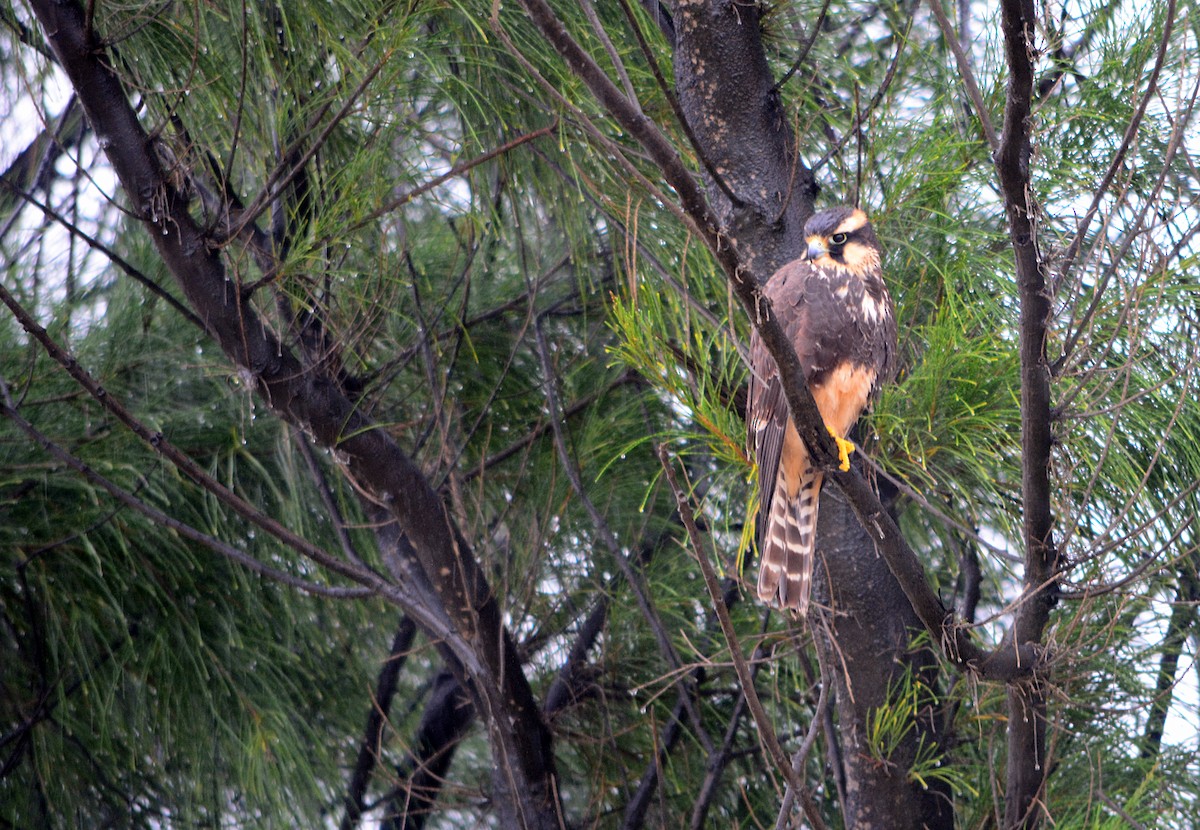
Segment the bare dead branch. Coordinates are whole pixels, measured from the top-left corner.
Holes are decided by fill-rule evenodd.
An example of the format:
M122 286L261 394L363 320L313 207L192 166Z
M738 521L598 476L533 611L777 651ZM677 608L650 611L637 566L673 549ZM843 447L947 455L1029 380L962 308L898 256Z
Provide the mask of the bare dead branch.
M818 699L808 731L800 746L792 756L792 777L789 781L780 807L775 826L776 830L785 830L790 824L792 806L796 797L812 800L803 783L803 768L808 755L813 745L829 705L829 679L825 676L823 668ZM805 812L810 809L806 805Z

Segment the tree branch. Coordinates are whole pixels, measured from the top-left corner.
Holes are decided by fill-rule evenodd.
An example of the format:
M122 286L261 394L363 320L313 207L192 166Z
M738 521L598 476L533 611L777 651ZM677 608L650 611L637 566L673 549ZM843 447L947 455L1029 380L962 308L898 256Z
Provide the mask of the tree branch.
M412 748L396 771L404 779L387 800L391 805L381 823L381 830L420 830L432 814L459 743L475 719L476 710L452 671L442 670L436 674L430 698L426 705L414 737Z
M341 830L351 830L358 825L365 807L365 795L372 774L380 760L385 725L397 687L399 674L404 666L416 633L416 626L409 617L403 616L398 623L388 655L381 668L376 682L366 720L363 737L344 801L346 810L340 825Z
M118 501L154 522L214 551L260 575L284 585L318 596L333 598L361 598L375 593L369 587L343 587L320 585L277 569L261 562L249 554L168 515L142 501L93 469L87 464L58 445L21 416L11 403L5 381L0 377L0 392L5 400L0 406L0 413L9 419L34 442L59 461L79 473L86 479L106 491Z
M548 347L540 317L534 323L545 395L557 453L572 488L591 519L597 537L607 550L628 583L639 609L654 635L660 650L673 674L681 678L689 677L659 615L650 598L643 578L626 556L604 518L584 489L582 479L576 466L570 456L560 420L557 392L555 388L558 376L552 365ZM713 744L694 705L692 688L685 682L679 692L696 734L707 751L713 752Z
M185 197L168 180L113 68L104 61L104 49L78 1L34 0L33 8L130 200L131 212L146 224L158 252L214 338L257 387L261 395L280 416L311 434L320 444L337 450L351 478L390 512L411 543L416 562L433 588L436 605L444 610L453 634L447 642L475 683L496 763L495 802L500 820L517 827L559 827L561 818L550 738L501 617L498 602L468 544L418 466L401 451L389 434L365 417L341 391L336 380L303 365L289 349L275 338L227 277L219 255L189 213ZM417 622L436 626L431 635L438 639L446 635L427 614Z
M1052 439L1052 417L1050 374L1046 356L1047 329L1052 308L1043 265L1037 246L1036 213L1030 167L1032 148L1030 120L1034 81L1036 14L1033 0L1003 0L1001 7L1006 60L1009 69L1003 130L994 161L1008 218L1010 239L1014 253L1020 305L1020 343L1023 540L1024 544L1024 596L1018 605L1010 637L1015 646L1038 643L1058 596L1059 554L1052 537L1053 520L1049 473ZM1035 828L1040 822L1039 804L1046 776L1045 697L1039 683L1012 684L1008 691L1008 748L1004 827Z
M930 0L929 5L942 32L946 43L950 48L954 56L965 88L978 117L987 143L993 154L998 148L1000 143L993 127L988 109L976 82L971 62L946 13L941 0Z
M690 541L689 550L699 565L723 634L731 654L731 658L765 752L785 781L790 781L791 768L779 742L774 727L757 694L753 677L723 599L716 576L704 550L687 495L678 482L673 463L664 444L657 447L659 458L674 496Z

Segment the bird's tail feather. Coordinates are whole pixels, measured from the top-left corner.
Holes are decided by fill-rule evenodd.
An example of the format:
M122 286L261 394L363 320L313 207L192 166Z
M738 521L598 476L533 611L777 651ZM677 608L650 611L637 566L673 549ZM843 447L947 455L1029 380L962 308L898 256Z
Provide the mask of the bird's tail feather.
M781 469L777 477L766 527L762 537L762 547L758 586L758 597L765 602L773 602L777 596L781 607L794 609L801 618L805 616L810 595L819 500L823 474L813 469L802 474L798 490L794 496L789 496L784 474Z

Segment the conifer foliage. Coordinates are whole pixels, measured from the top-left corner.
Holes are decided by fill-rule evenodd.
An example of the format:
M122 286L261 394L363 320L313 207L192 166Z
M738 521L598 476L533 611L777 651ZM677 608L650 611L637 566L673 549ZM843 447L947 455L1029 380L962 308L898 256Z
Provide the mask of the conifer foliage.
M1194 1L1003 0L999 3L705 0L173 3L0 0L0 824L13 827L985 828L1198 827L1200 411L1200 191L1195 142L1200 20ZM845 202L871 214L900 323L900 375L858 427L854 469L842 474L793 354L758 286L803 249L802 223L815 209ZM801 434L825 469L812 613L793 620L753 599L757 473L745 448L746 344L754 326L776 360Z

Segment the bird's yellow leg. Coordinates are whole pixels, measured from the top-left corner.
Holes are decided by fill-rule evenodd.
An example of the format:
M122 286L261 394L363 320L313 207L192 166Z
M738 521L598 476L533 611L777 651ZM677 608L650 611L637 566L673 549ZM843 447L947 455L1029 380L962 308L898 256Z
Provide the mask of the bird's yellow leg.
M849 457L855 450L855 445L850 441L842 438L832 429L827 426L827 430L837 443L840 461L839 468L843 471L849 471L850 467L850 461Z

